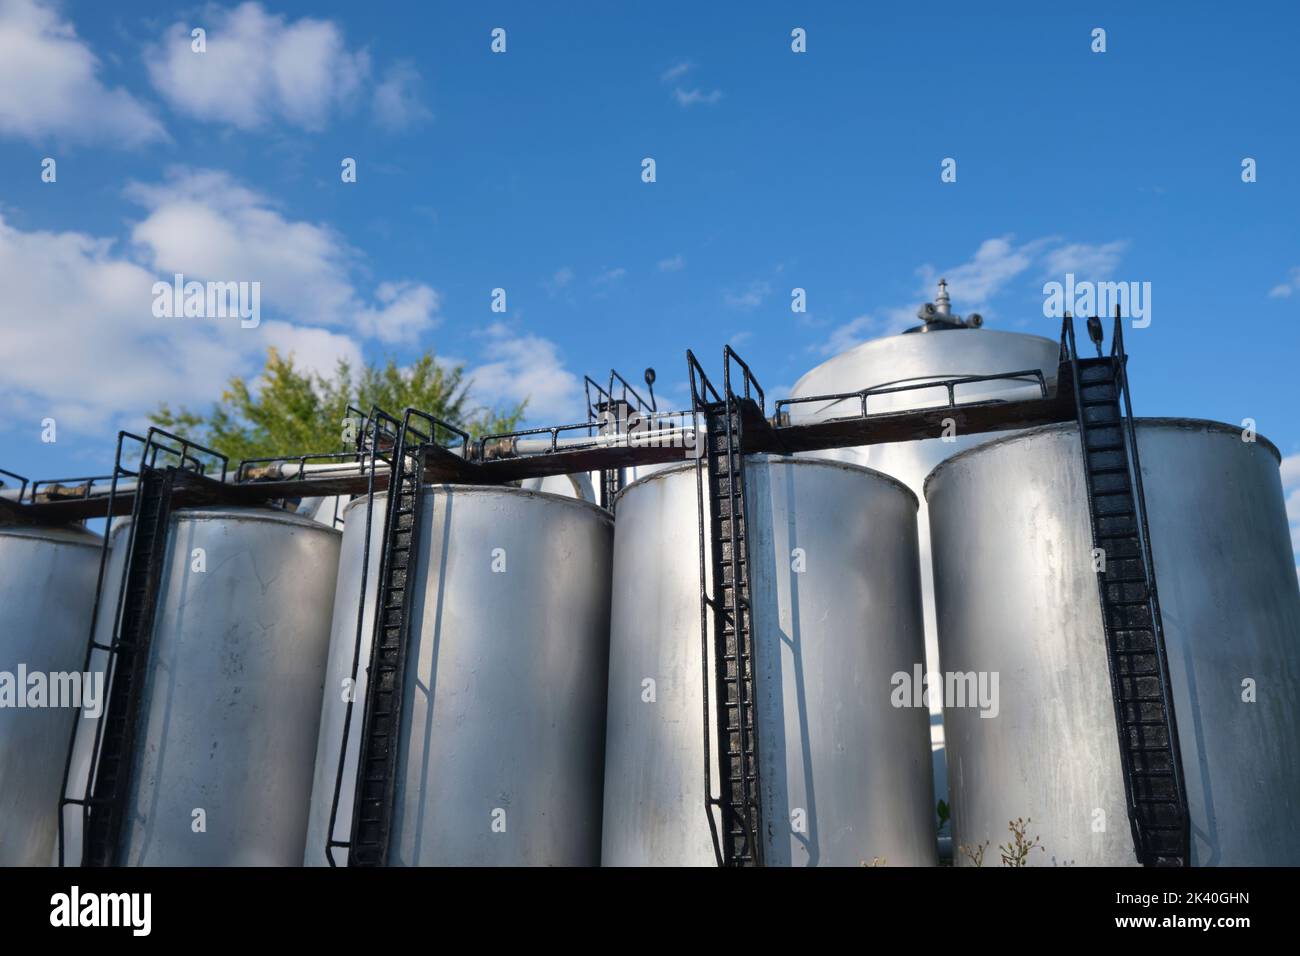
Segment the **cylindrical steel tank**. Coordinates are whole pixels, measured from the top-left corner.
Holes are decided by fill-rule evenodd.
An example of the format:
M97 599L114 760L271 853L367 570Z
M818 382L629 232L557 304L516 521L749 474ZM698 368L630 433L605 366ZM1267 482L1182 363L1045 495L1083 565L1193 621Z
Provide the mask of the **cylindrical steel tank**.
M525 490L540 492L591 502L598 501L598 493L593 482L593 474L598 482L600 473L583 473L554 475L523 480L518 485Z
M151 644L148 654L120 860L125 865L300 866L304 846L341 534L303 516L257 508L221 507L178 511L171 515ZM113 546L97 624L97 639L108 642L131 522L122 521L111 532ZM79 798L84 789L96 721L83 719L74 749L68 793ZM65 809L65 864L76 865L81 855L80 809ZM103 670L106 656L97 651L91 668Z
M914 495L897 481L861 467L807 459L751 455L746 463L746 496L762 805L767 865L933 864L936 860L926 708L894 706L891 696L896 675L911 675L923 656ZM703 703L696 466L679 464L626 487L617 503L604 804L603 863L607 865L714 865L715 859L705 807Z
M1070 424L1037 428L964 452L937 468L925 485L931 512L941 656L948 671L999 675L996 716L982 717L978 709L949 707L945 714L956 843L1006 842L1009 820L1027 818L1045 850L1028 857L1035 864L1132 865L1136 863L1126 809L1078 430ZM1300 802L1300 603L1275 448L1265 439L1244 443L1239 427L1183 419L1138 419L1136 430L1190 818L1192 865L1300 865L1300 833L1293 824Z
M1039 336L970 327L893 335L864 343L834 357L801 377L792 389L791 398L838 394L899 382L911 382L1039 369L1050 388L1055 383L1060 343ZM946 438L809 452L810 457L829 458L864 465L900 479L920 497L925 477L946 457L998 436L994 434L956 435ZM923 499L918 512L922 596L928 669L937 673L940 666L935 626L928 509ZM956 389L957 402L1035 398L1040 390L1035 382L991 381L964 385ZM946 389L933 388L871 396L867 409L872 413L941 405L947 401ZM798 404L790 407L791 422L800 423L858 414L861 404L857 398L835 402ZM938 705L932 709L932 746L935 751L936 800L946 796L942 727Z
M423 491L401 730L397 797L389 865L596 865L599 861L606 669L608 657L611 516L597 506L579 500L509 487L437 485ZM307 865L324 865L357 629L367 510L364 496L348 505L305 859ZM360 667L334 839L349 839L386 498L380 494L373 509ZM334 850L335 863L346 862L347 849Z
M68 740L75 720L82 687L80 678L62 677L81 673L88 637L103 539L79 527L0 527L0 866L49 865L57 838L57 804ZM77 701L49 696L54 689L76 685Z
M342 529L342 511L350 499L346 496L326 496L306 498L302 500L297 509L296 513L309 517L318 522L332 528Z

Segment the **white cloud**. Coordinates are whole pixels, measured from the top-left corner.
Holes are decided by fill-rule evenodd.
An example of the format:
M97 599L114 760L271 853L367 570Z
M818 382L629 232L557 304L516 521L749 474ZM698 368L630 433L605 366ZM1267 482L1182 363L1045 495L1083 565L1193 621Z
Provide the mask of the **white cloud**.
M351 279L358 256L341 235L327 226L289 219L268 200L219 171L176 169L161 184L132 184L126 192L145 208L144 218L126 229L128 239L73 232L22 231L0 219L0 283L5 299L0 319L0 405L30 419L51 416L74 432L98 431L124 420L133 422L161 403L204 407L218 397L231 376L252 374L260 367L268 345L293 356L301 366L329 374L340 357L359 363L362 337L388 343L413 341L439 321L440 295L425 283L397 280L381 281L372 297L362 292ZM237 319L155 318L153 284L177 273L194 280L261 282L261 323L244 329ZM550 401L556 393L539 385L539 393Z
M679 253L671 257L659 261L657 265L660 272L674 272L679 271L685 267L685 260L683 255Z
M810 350L827 355L837 354L882 334L879 330L878 320L870 314L863 314L835 328L825 342L809 348Z
M51 416L72 433L99 431L125 418L139 417L162 402L205 406L219 395L231 374L245 374L257 368L269 344L295 355L306 367L331 369L339 356L355 359L360 351L348 336L329 330L266 319L256 328L243 329L237 320L155 318L152 314L154 271L128 257L114 240L75 232L26 232L10 227L0 216L0 284L6 298L0 341L0 366L6 369L0 388L0 405L28 415Z
M569 266L564 266L557 270L550 279L544 280L542 284L546 288L550 295L554 296L571 284L575 276L574 272Z
M700 88L685 89L679 86L674 88L673 94L678 104L684 108L699 104L712 105L718 103L723 97L722 90L714 89L706 93Z
M246 2L230 10L209 3L195 22L177 22L167 29L162 38L147 49L146 60L151 83L173 108L196 119L223 122L248 131L276 122L311 130L322 129L332 112L352 106L370 72L368 51L348 49L341 29L333 22L304 17L291 22L284 16L268 13L260 3ZM206 53L193 52L190 31L197 23L207 31Z
M1296 454L1284 458L1281 463L1281 475L1284 488L1300 487L1300 454Z
M671 67L662 73L660 78L662 83L671 83L683 76L692 69L692 65L687 62L681 62Z
M391 343L414 341L423 332L437 324L436 316L440 308L441 297L435 290L425 285L409 282L384 282L379 285L376 292L379 308L365 307L357 315L357 325L363 335Z
M983 241L971 259L954 267L941 270L928 263L916 270L922 281L917 292L928 300L935 295L935 284L940 276L947 279L955 310L960 312L980 310L1011 283L1032 268L1042 275L1060 277L1071 271L1082 280L1098 281L1113 274L1129 244L1127 240L1117 240L1100 244L1065 243L1058 237L1044 237L1016 244L1013 236L1008 235Z
M1281 475L1286 501L1287 514L1290 525L1292 545L1300 566L1300 454L1293 454L1283 459L1281 465Z
M374 116L380 126L391 131L403 130L432 119L432 114L421 101L417 92L421 77L418 71L408 62L403 61L393 65L386 71L384 79L376 86L373 97Z
M672 94L677 103L685 109L698 104L713 105L720 101L723 97L723 92L718 89L713 89L707 92L697 87L687 89L680 85L674 85ZM674 84L694 68L693 64L686 62L681 62L665 70L660 77L661 82L665 84Z
M1282 283L1274 287L1270 291L1270 297L1289 297L1296 292L1300 290L1300 265L1291 269L1287 279Z
M767 281L755 280L740 292L729 291L724 294L724 301L730 307L742 310L751 310L760 306L765 298L771 291L770 285Z
M916 313L922 302L933 300L940 276L947 280L954 311L965 316L975 311L987 312L989 303L1012 283L1033 271L1062 275L1069 270L1083 279L1098 280L1113 273L1129 243L1124 239L1099 244L1067 243L1058 237L1044 237L1017 244L1011 235L983 240L971 259L943 271L928 263L915 270L921 281L917 290L918 300L909 304L872 311L834 328L826 340L810 347L810 351L828 355L838 353L872 338L899 333L919 322Z
M1063 280L1065 274L1072 273L1081 280L1097 282L1109 279L1113 275L1123 253L1128 246L1128 241L1119 240L1100 244L1073 243L1050 250L1044 258L1045 275Z
M617 282L624 278L627 270L622 267L615 267L602 272L591 280L593 285L602 286L607 286Z
M287 219L267 198L247 188L222 171L174 168L162 184L130 184L126 193L146 208L149 214L132 228L131 237L144 262L164 278L177 273L199 280L260 282L263 306L304 324L333 326L354 325L363 335L387 342L414 341L419 333L435 326L440 302L436 290L416 283L384 283L377 290L375 303L367 302L350 279L360 255L337 231L327 225Z
M487 329L488 344L485 350L485 361L466 372L472 383L470 395L474 402L486 407L515 404L527 399L527 415L530 420L551 422L578 421L584 413L580 378L565 368L558 346L550 340L531 334L516 334L500 322Z
M353 289L347 280L349 251L344 239L327 226L289 221L260 196L236 183L228 174L219 171L172 169L166 182L152 185L132 184L126 192L148 209L148 216L133 227L132 238L150 267L163 276L179 273L201 280L261 282L263 301L280 302L293 317L339 325L352 313Z
M265 345L276 348L284 357L292 356L296 367L314 372L326 377L332 376L340 359L347 361L354 370L360 367L363 361L362 351L358 343L350 337L327 329L308 327L277 320L262 322L260 327L264 333ZM263 351L259 348L256 354L260 360Z
M1293 550L1300 555L1300 488L1295 488L1289 492L1286 498L1286 508L1291 530L1291 535Z
M1054 240L1050 239L1039 239L1019 245L1014 244L1010 235L986 240L979 246L972 259L946 270L938 270L930 264L923 265L917 270L922 279L920 294L927 296L934 295L937 279L942 276L948 280L950 293L973 308L982 307L1011 281L1024 273Z
M100 61L85 42L79 39L71 22L61 19L52 7L29 0L0 0L0 133L38 141L51 137L58 141L106 143L130 147L167 138L165 131L150 109L121 88L108 88L100 78Z
M826 355L838 354L871 339L899 333L905 329L918 323L915 308L905 306L862 315L835 328L825 342L813 347L811 351Z

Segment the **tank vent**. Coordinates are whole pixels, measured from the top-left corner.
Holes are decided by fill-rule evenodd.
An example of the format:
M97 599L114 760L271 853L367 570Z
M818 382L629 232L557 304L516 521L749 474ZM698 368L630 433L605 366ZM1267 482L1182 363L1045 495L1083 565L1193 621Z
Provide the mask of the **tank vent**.
M979 328L983 325L983 317L977 313L972 313L969 317L965 318L952 312L946 279L940 278L938 285L939 291L934 302L923 304L918 310L917 315L922 324L905 330L905 334L910 333Z

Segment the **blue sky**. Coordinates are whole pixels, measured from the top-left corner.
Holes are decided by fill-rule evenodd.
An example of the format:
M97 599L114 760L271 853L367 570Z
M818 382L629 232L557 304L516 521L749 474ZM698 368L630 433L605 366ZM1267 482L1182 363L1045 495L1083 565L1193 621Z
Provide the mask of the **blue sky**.
M1288 457L1300 452L1295 396L1300 257L1295 4L1069 4L977 4L422 3L106 4L0 0L0 466L38 477L103 472L117 428L138 426L159 401L206 408L231 374L254 374L271 343L320 368L341 355L409 359L427 347L467 365L485 404L529 399L535 424L580 416L581 376L656 367L665 402L685 403L685 348L713 358L731 340L774 393L841 347L894 329L947 276L958 312L982 311L990 327L1056 336L1056 322L1043 316L1043 283L1072 269L1080 279L1151 282L1152 326L1128 333L1138 413L1255 421ZM262 281L262 325L153 318L149 284L178 270L193 278ZM1300 457L1285 467L1294 518L1300 521ZM791 288L807 289L808 313L790 312ZM340 182L341 158L357 159L358 182ZM792 28L807 30L807 54L790 52ZM207 29L207 53L190 51L193 26ZM507 313L489 311L494 287L507 289ZM957 159L957 182L939 181L944 157ZM1241 182L1242 158L1257 160L1258 182ZM41 442L42 419L58 421L58 441ZM494 27L506 29L506 53L489 51ZM641 160L655 158L657 182L641 182ZM57 182L41 182L43 158L57 160ZM1106 53L1091 52L1093 27L1106 29Z

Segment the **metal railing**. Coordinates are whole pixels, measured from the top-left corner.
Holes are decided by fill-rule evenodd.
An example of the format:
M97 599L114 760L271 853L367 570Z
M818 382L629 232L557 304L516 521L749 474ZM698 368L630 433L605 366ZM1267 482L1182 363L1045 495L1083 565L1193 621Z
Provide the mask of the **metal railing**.
M875 414L889 414L898 412L871 412L868 407L869 398L876 396L935 389L944 389L948 398L943 406L927 406L931 409L936 407L955 408L973 402L957 402L956 391L960 386L977 383L1007 381L1038 385L1040 398L1049 398L1049 389L1041 369L1029 369L1011 372L975 375L967 375L938 379L932 377L924 381L916 379L902 379L855 391L782 399L776 402L774 413L778 428L788 425L788 409L793 406L815 403L836 403L856 399L861 403L858 413L830 418L820 418L819 421L836 421L868 418Z
M397 447L402 423L376 406L366 418L362 435L363 462L368 481L367 487L357 613L354 633L352 661L349 673L350 692L347 696L337 764L331 799L324 852L330 867L337 866L333 850L351 848L351 828L349 815L349 839L337 840L335 834L356 701L358 696L361 650L365 629L365 610L371 561L370 556L375 503L376 479L381 463L392 469L394 459L391 451ZM387 535L387 509L385 509L383 535ZM387 458L380 449L386 445L390 452ZM380 437L391 439L385 443Z

